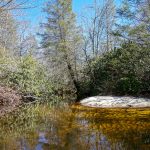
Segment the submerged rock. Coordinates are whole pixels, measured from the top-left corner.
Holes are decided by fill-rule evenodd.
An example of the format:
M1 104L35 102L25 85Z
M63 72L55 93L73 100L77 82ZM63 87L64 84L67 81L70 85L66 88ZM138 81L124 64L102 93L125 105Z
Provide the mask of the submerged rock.
M118 108L116 107L123 108L127 108L131 107L136 108L146 107L150 107L150 99L146 98L142 98L130 97L123 97L107 96L94 96L96 97L92 97L86 98L80 101L81 105L86 106L94 107L107 108Z

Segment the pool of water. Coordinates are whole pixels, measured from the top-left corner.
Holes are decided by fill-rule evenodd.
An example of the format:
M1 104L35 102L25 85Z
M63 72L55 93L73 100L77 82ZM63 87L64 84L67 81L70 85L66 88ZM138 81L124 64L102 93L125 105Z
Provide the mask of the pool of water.
M49 105L44 104L40 105L29 106L20 110L14 114L8 116L4 118L0 118L0 150L150 150L150 109L109 109L91 108L78 105L69 106L58 108L51 108Z

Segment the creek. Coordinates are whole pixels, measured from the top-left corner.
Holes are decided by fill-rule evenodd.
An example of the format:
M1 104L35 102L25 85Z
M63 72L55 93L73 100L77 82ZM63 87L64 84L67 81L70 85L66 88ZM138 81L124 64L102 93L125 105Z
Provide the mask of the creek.
M47 104L37 104L23 108L19 110L15 113L4 118L0 118L0 150L146 150L150 149L150 111L148 108L130 109L110 109L92 108L79 105L66 106L58 107L51 107Z

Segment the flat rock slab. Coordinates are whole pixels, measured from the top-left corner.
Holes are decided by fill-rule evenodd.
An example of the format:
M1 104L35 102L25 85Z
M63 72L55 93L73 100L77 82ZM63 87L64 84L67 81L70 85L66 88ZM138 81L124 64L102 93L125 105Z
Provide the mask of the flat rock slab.
M128 108L130 107L137 108L150 107L150 99L146 98L142 98L130 97L123 97L107 96L94 96L96 97L92 97L86 98L80 101L80 104L84 106L96 107L103 108Z

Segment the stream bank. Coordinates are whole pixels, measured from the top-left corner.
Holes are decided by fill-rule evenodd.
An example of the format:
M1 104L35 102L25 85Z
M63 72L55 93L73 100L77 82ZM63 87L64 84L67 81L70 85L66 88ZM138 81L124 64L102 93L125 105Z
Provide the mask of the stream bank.
M2 116L13 111L20 105L21 105L22 101L22 98L20 94L16 91L10 88L6 87L0 86L0 116Z

